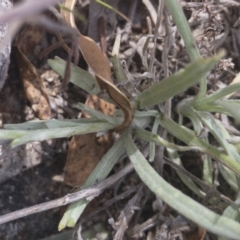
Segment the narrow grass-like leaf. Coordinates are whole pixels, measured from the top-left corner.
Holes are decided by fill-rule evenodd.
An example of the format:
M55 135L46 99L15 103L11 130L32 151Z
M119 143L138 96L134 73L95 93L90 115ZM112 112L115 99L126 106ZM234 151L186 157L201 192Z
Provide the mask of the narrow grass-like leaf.
M177 26L177 28L181 35L184 41L185 46L188 53L191 59L191 60L195 60L199 58L200 56L196 43L191 30L188 23L184 13L181 6L179 2L174 0L165 0L164 2L174 21Z
M192 107L193 101L193 99L190 99L186 98L188 99L183 99L182 101L178 103L176 108L178 113L182 115L183 116L188 117L191 121L193 125L194 130L197 135L199 135L203 127L203 126L197 115L195 111Z
M160 123L161 126L163 127L170 133L177 138L184 142L188 145L202 148L203 153L204 152L214 159L220 162L229 168L239 177L240 177L240 165L236 162L230 157L216 148L203 141L203 140L198 137L190 130L180 126L171 119L166 117L161 114Z
M121 38L121 34L118 34L116 37L113 48L112 53L111 61L113 65L113 69L118 83L120 83L127 80L127 78L124 72L119 59L119 53Z
M183 99L177 106L177 110L181 116L186 116L192 121L195 133L199 136L200 135L203 128L203 125L199 118L198 113L197 115L198 112L192 107L195 102L195 99L191 98L186 98L188 99ZM206 154L204 155L203 156L203 180L206 184L211 185L212 185L212 162L211 157ZM201 140L205 141L208 145L208 138L206 137Z
M230 138L230 134L229 133L222 124L219 120L215 119L214 120L218 129L218 132L221 133L222 138L228 143L226 144L225 142L225 146L224 149L227 148L226 152L227 152L229 156L239 163L240 163L240 156L238 153L236 146L233 145L226 140ZM226 182L228 182L231 187L237 192L239 191L240 183L240 178L237 178L233 172L229 169L223 165L219 163L219 167L220 171L224 178Z
M239 188L237 182L236 177L230 169L223 165L224 164L219 163L218 166L219 172L220 172L222 176L232 189L236 192L240 191L239 190Z
M108 130L114 127L114 125L104 122L99 122L97 123L92 123L80 124L79 123L77 127L71 127L47 129L33 130L0 130L0 139L4 140L13 139L12 144L11 142L12 147L15 147L19 145L25 144L29 142L37 141L41 141L50 139L55 138L69 137L75 135L90 133L95 132Z
M117 55L113 55L111 59L111 61L113 65L114 72L118 83L123 83L121 82L127 81L127 78L123 70L121 65L120 60L119 60Z
M95 95L99 95L101 92L95 79L93 75L92 75L86 71L78 67L73 64L71 64L71 73L70 82L71 82L79 87L83 89L89 93ZM66 61L63 60L58 57L53 58L55 59L50 59L49 58L48 63L52 69L58 73L61 77L64 77L65 69L66 65Z
M104 156L93 171L84 184L83 187L84 188L88 187L96 183L96 182L100 182L106 178L110 172L125 150L123 140L124 140L122 135L114 144L111 148ZM59 224L58 229L61 230L68 226L69 227L74 227L77 221L85 208L89 202L88 200L84 199L70 205L64 215Z
M240 157L234 146L228 143L226 139L228 139L230 136L223 126L220 125L220 122L217 122L211 113L203 112L196 112L199 118L203 123L210 131L216 139L224 149L229 156L233 159L240 164Z
M152 141L150 141L149 146L149 162L153 162L155 158L156 147L154 142ZM156 117L154 121L151 133L153 134L157 134L157 132L159 124L159 117Z
M4 127L5 129L12 130L31 130L48 129L57 128L72 127L76 127L80 125L78 124L95 123L100 122L99 119L95 118L83 118L79 119L73 119L55 120L56 119L48 120L43 120L31 121L23 123L17 124L5 124Z
M184 14L181 6L179 2L174 0L165 0L164 2L168 10L172 16L173 20L177 26L177 28L183 39L187 52L189 55L191 60L193 61L199 58L200 56L198 49L196 44L191 30L189 26L186 18ZM200 99L203 99L206 93L207 89L207 82L206 78L202 78L200 82L200 88L198 94L195 99L197 103Z
M193 146L180 146L166 140L162 138L157 134L152 133L141 128L137 127L135 133L138 138L151 142L154 142L155 144L165 146L163 147L174 149L180 151L189 151L193 150L198 151L202 151L202 148L197 147Z
M213 102L203 103L195 105L193 105L194 109L198 111L202 111L211 112L221 113L229 115L229 113L224 109L226 108L222 107L219 103L218 105L218 101L221 101L219 100L215 102Z
M164 0L165 4L168 10L172 16L173 20L175 23L179 32L182 37L188 53L192 61L193 61L199 58L200 56L195 40L186 18L179 1L173 0ZM201 101L204 97L206 93L207 87L207 82L206 78L203 77L200 82L200 88L198 94L195 98L196 102Z
M205 103L213 102L222 98L230 94L240 90L240 83L234 83L236 84L232 84L224 88L218 90L211 94L207 96L195 105L201 105Z
M24 135L26 131L22 130L2 130L1 128L0 133L0 139L3 140L7 140L16 139L21 137L24 136Z
M99 119L101 121L105 121L110 123L113 124L115 123L115 121L112 117L101 112L89 107L86 105L82 103L76 103L78 104L74 104L73 107L77 108L83 111L84 112L85 112L92 117Z
M240 112L235 110L240 108L240 101L238 100L218 100L214 102L206 102L208 103L202 102L195 105L194 104L194 109L199 111L216 112L225 114L232 117L236 120L237 123L240 123Z
M139 176L146 185L160 198L170 206L184 216L193 221L199 225L213 233L234 239L239 239L240 233L240 224L228 218L216 214L210 210L203 206L173 187L162 178L157 173L150 165L135 145L128 130L125 134L125 138L124 142L127 153L135 169Z
M211 157L209 155L205 154L203 157L203 174L202 179L207 185L212 186L213 182L213 166ZM209 143L209 141L207 137L203 139L208 145Z
M137 110L135 113L135 117L138 118L153 117L157 117L159 113L158 111L154 110L140 111Z
M49 120L42 120L40 121L31 121L23 123L17 124L5 124L4 127L5 129L12 130L32 130L43 129L47 129L46 122L49 121ZM51 121L56 121L54 120L50 120ZM57 123L56 126L57 128Z
M239 208L240 206L240 193L239 193L237 198L234 203L229 206L224 210L223 215L224 216L230 219L231 219L235 220L239 222L240 218ZM223 237L219 237L218 240L228 240L228 238Z
M240 101L238 100L219 100L215 102L225 109L228 113L228 115L232 116L238 124L239 122L240 124L240 111L237 110L240 109Z
M150 87L137 96L137 101L140 108L142 108L153 105L158 104L165 101L170 98L184 91L191 86L200 81L201 78L205 77L208 71L211 70L214 65L224 56L224 52L220 52L219 54L214 57L203 59L201 58L189 64L185 69L180 71L169 77Z

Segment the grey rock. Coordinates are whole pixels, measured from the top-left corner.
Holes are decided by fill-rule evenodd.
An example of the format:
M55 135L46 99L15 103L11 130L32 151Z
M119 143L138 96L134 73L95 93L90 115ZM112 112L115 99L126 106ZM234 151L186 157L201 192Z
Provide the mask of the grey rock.
M1 46L0 51L0 90L1 90L4 84L7 77L8 69L10 61L9 59L11 51L11 39L4 44L4 46ZM0 43L1 43L6 35L9 28L9 24L7 23L1 22L0 25ZM12 8L12 4L10 0L0 0L0 13Z

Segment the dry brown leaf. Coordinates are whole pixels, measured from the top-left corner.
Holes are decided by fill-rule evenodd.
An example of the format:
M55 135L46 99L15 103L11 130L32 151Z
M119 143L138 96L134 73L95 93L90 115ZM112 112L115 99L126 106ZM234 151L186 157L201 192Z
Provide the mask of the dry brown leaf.
M113 143L113 138L112 133L105 134L105 135L98 138L96 137L96 133L74 136L71 140L69 147L67 159L64 172L65 172L64 181L67 185L74 186L78 186L84 183L87 178L104 155L109 149ZM100 111L108 115L112 115L115 110L115 106L100 99L93 95L89 95L85 104L90 107ZM82 117L89 117L85 112Z
M45 91L45 88L42 80L39 74L35 68L24 54L18 48L17 55L17 60L19 69L20 77L23 83L25 93L27 98L31 104L33 109L37 114L38 117L43 120L48 119L51 117L51 109L49 103L48 97Z
M188 233L184 236L184 240L203 240L206 234L206 230L200 227L198 227L195 231Z
M78 186L82 185L93 170L106 152L108 151L112 144L112 138L110 133L107 134L97 139L95 132L90 134L81 135L77 136L74 136L71 140L69 147L67 159L64 172L64 181L67 185L74 186Z

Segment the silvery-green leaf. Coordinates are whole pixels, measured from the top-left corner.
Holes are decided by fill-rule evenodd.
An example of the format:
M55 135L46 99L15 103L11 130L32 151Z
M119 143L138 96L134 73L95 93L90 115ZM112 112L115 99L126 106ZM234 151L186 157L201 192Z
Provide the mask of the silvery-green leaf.
M219 54L213 57L204 59L200 58L187 65L185 69L180 71L161 81L151 86L140 94L138 96L136 100L140 108L142 108L153 105L158 104L165 101L170 98L184 91L191 86L198 82L204 77L206 76L207 72L211 70L216 63L223 57L224 53L220 52Z
M165 181L151 166L147 161L142 154L137 148L133 141L128 130L125 134L124 144L128 155L136 171L143 182L147 185L149 189L170 206L181 214L209 231L222 236L228 237L234 239L238 239L240 235L240 224L228 218L219 215L208 209L184 194Z
M41 141L50 139L55 138L69 137L75 135L90 133L95 132L108 130L114 127L114 125L104 122L99 122L95 123L87 123L83 124L83 123L79 124L75 127L67 127L47 129L33 130L0 130L0 139L4 140L13 139L12 144L11 144L13 147L35 141Z
M216 148L210 145L209 144L198 137L190 130L177 124L171 119L161 114L160 123L161 126L163 127L170 133L177 138L184 142L188 145L202 148L202 152L203 151L215 160L220 162L229 168L239 177L240 177L240 164L224 153L220 151Z

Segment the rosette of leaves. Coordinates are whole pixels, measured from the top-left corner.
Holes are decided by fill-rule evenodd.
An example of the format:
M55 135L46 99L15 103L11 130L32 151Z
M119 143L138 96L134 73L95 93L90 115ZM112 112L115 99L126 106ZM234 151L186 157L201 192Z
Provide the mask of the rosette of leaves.
M233 84L206 97L206 75L224 55L223 51L213 57L204 59L200 57L189 27L178 1L169 0L165 3L174 20L183 39L192 62L184 69L172 75L153 85L135 96L127 107L133 108L125 110L132 112L132 116L120 133L120 137L102 159L81 188L88 187L96 182L105 179L122 154L126 152L136 171L139 176L152 192L181 214L206 229L221 236L233 239L238 239L240 235L239 212L239 198L238 196L234 203L226 208L222 217L187 196L163 179L152 167L137 147L133 139L139 138L149 142L153 145L161 145L166 147L169 157L175 164L182 165L181 161L178 155L178 151L196 150L203 152L205 157L203 165L203 181L208 186L212 186L212 159L217 162L222 175L232 188L239 195L240 158L236 147L228 141L230 135L224 127L213 116L210 112L218 112L226 114L240 122L240 116L236 110L239 106L239 100L223 100L223 97L240 89L240 84ZM119 104L108 91L103 92L98 74L96 74L98 79L86 71L71 64L71 82L89 93L115 104L123 111L116 111L115 116L107 116L97 111L90 109L82 104L76 105L92 117L87 119L57 120L30 122L14 125L4 125L5 129L0 131L0 139L12 139L12 147L34 141L41 141L52 138L58 138L94 132L105 132L119 127L126 119L126 114ZM175 122L161 111L151 110L154 106L178 95L197 83L201 84L197 97L183 99L177 106L177 112L179 116L179 123ZM84 199L70 205L64 215L59 225L59 231L67 226L73 227L77 221L90 200ZM198 187L188 175L181 171L176 170L178 175L187 187L200 197L204 198L207 193ZM66 61L56 58L49 61L49 65L59 74L63 77ZM218 149L209 144L207 137L201 138L200 134L203 128L207 128L216 139L223 150ZM159 125L168 132L168 140L164 139L155 132ZM188 117L193 125L193 130L182 126L182 117ZM121 70L116 53L115 60L115 68L121 79ZM179 146L173 142L173 138L179 139L186 146ZM144 129L154 120L152 132ZM154 147L151 151L154 156Z

